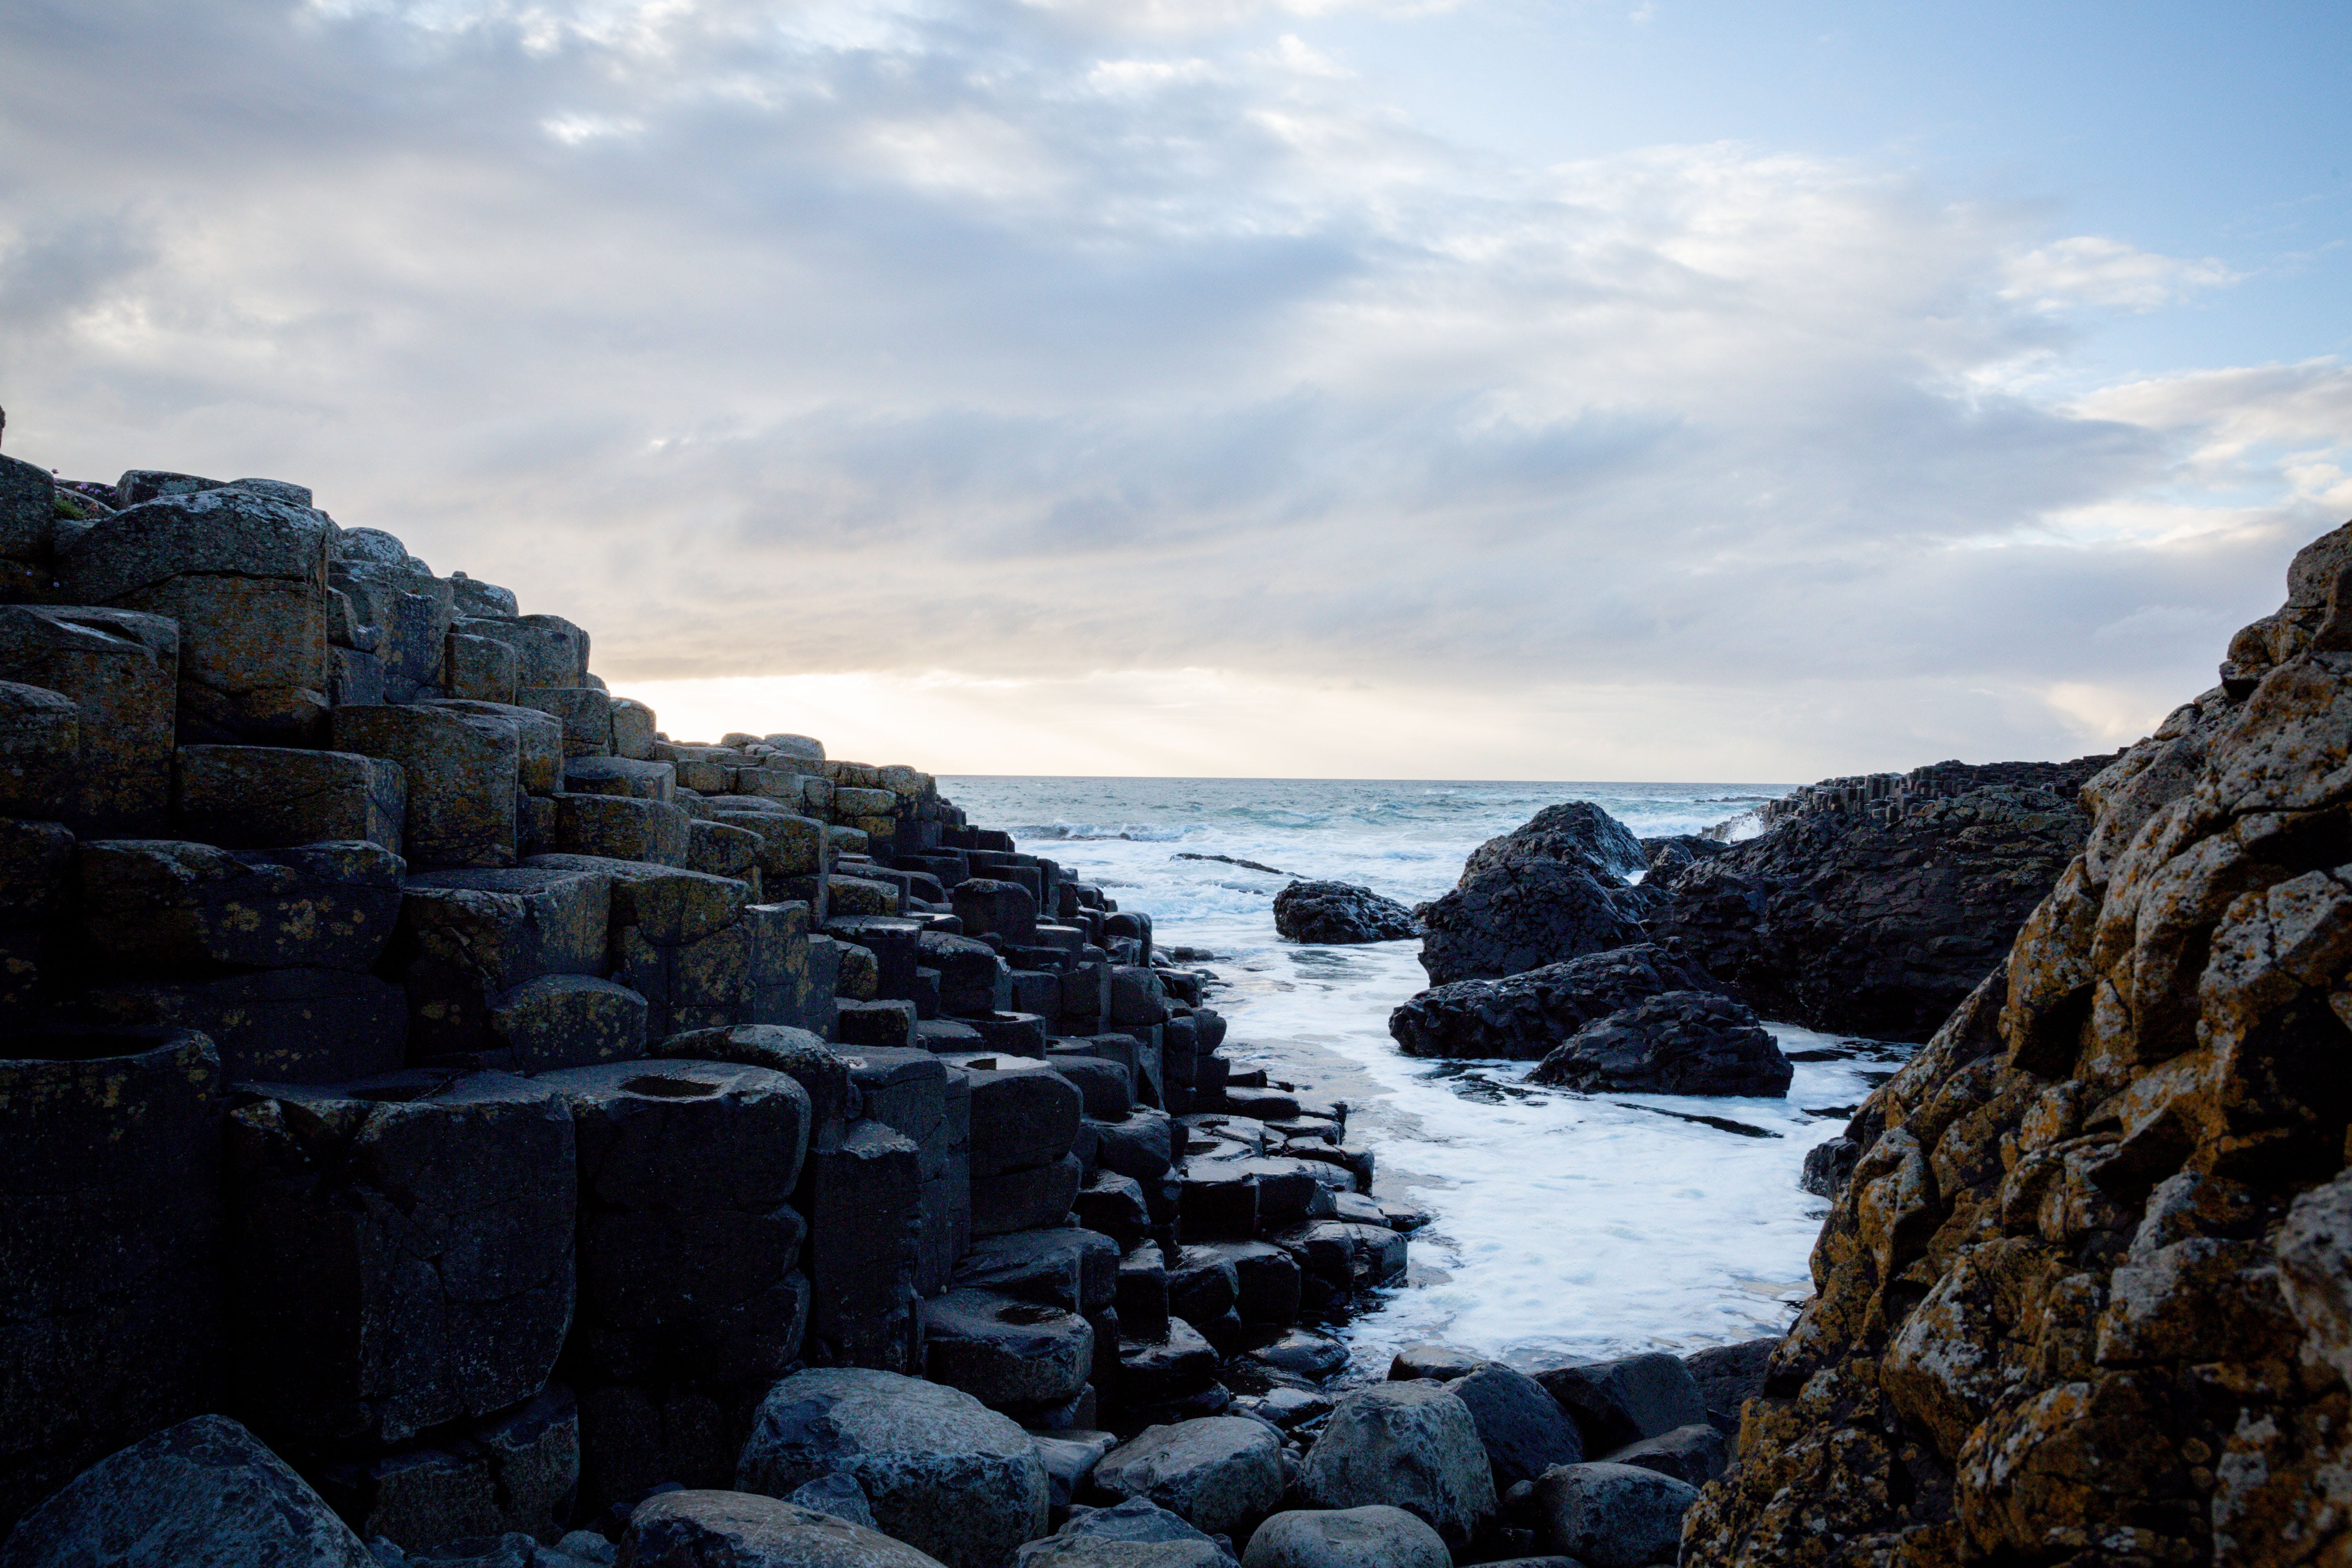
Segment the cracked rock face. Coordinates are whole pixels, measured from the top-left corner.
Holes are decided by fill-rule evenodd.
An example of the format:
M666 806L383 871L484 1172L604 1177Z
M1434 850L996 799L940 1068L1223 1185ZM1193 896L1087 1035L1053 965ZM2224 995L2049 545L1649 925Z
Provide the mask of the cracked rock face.
M1997 785L1932 802L1892 825L1829 814L1802 816L1685 868L1656 894L1648 918L1651 935L1728 984L1760 1014L1823 1030L1889 1039L1923 1040L1997 962L2006 942L2082 847L2090 823L2073 800L2074 789L2099 761L2049 766L2046 786Z
M2352 527L2298 555L2286 607L2233 640L2221 688L2193 701L2083 788L2089 835L2000 965L1857 1117L1859 1156L1811 1258L1817 1289L1745 1411L1738 1466L1706 1490L1688 1519L1683 1561L1709 1563L2259 1564L2271 1568L2352 1562L2352 1176L2344 1173L2352 1092Z

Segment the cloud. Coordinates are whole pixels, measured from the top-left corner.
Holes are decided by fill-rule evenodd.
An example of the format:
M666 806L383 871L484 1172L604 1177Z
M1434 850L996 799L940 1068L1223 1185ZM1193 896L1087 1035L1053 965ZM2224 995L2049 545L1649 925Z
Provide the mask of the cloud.
M1549 168L1520 168L1432 139L1297 35L1300 12L1245 4L1118 8L960 0L267 3L29 0L0 16L0 122L18 150L0 199L0 329L12 449L84 475L149 465L301 479L335 511L593 627L602 671L619 681L824 680L904 715L957 705L963 737L1032 736L1034 765L1263 773L1254 755L1360 757L1351 726L1421 725L1472 773L1818 773L1907 757L2072 747L2205 685L2228 630L2273 606L2285 555L2344 495L2347 372L2333 363L2200 373L2051 402L2002 369L2065 353L2072 331L2052 301L2135 309L2217 280L2113 241L2044 238L2034 213L1948 197L1888 169L1727 145L1643 148ZM1168 671L1207 670L1164 745L1106 717ZM57 81L106 79L108 114L68 113Z
M2242 278L2214 258L2190 260L2144 251L2112 237L2078 235L2011 255L2003 268L2002 297L2048 311L2088 305L2145 313L2183 302L2202 291L2240 282Z

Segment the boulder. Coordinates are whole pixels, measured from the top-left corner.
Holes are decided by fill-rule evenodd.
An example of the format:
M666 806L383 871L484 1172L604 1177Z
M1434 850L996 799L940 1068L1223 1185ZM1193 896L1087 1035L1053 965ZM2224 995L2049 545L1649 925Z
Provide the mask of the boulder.
M1053 1437L1032 1432L1032 1438L1048 1472L1052 1508L1058 1510L1069 1510L1076 1493L1086 1485L1102 1457L1118 1444L1112 1434L1094 1431L1072 1430Z
M293 1470L236 1421L208 1414L158 1432L89 1468L23 1519L0 1548L0 1568L74 1568L101 1563L129 1568L379 1568L365 1544Z
M1497 979L1459 981L1421 992L1391 1013L1389 1029L1406 1056L1423 1057L1538 1059L1588 1025L1637 1003L1669 992L1711 989L1712 983L1705 973L1654 944L1641 942Z
M1074 1510L1072 1519L1054 1536L1024 1545L1014 1560L1013 1568L1234 1568L1235 1561L1227 1547L1175 1515L1139 1497L1107 1508Z
M1501 1363L1489 1362L1444 1385L1468 1407L1492 1466L1498 1492L1522 1480L1532 1480L1555 1465L1579 1463L1586 1457L1579 1428L1551 1394L1533 1379Z
M1696 1488L1656 1471L1628 1465L1596 1462L1557 1467L1535 1482L1531 1506L1540 1543L1592 1568L1639 1568L1675 1562L1682 1542L1685 1514L1699 1495Z
M1545 1057L1528 1081L1582 1090L1780 1098L1785 1096L1794 1070L1776 1043L1746 1005L1707 990L1663 993L1589 1025Z
M1490 1363L1475 1352L1455 1347L1434 1343L1409 1347L1394 1354L1387 1376L1393 1381L1428 1380L1445 1384L1467 1375Z
M629 1568L941 1568L938 1560L905 1542L828 1511L746 1492L682 1489L651 1497L632 1511L618 1562Z
M1405 939L1416 934L1418 927L1409 908L1362 887L1336 881L1293 881L1274 897L1273 910L1277 934L1295 942L1322 944L1357 943Z
M1045 1467L1021 1426L961 1391L887 1372L836 1367L806 1370L777 1382L761 1403L739 1469L740 1488L779 1498L824 1475L847 1473L864 1488L881 1530L955 1568L998 1568L1022 1543L1045 1534L1048 1491Z
M1598 805L1586 801L1571 801L1543 808L1538 815L1508 834L1486 841L1465 859L1465 877L1514 861L1546 860L1580 867L1595 874L1622 880L1644 869L1648 858L1639 839Z
M1677 1358L1666 1352L1644 1352L1627 1357L1569 1365L1535 1373L1535 1380L1570 1415L1581 1433L1586 1452L1597 1455L1707 1419L1706 1400L1689 1369Z
M1492 863L1475 872L1466 869L1459 885L1423 909L1423 942L1421 961L1433 986L1479 978L1500 978L1643 941L1642 901L1619 879L1573 861L1525 858Z
M1243 1561L1244 1568L1451 1568L1452 1559L1444 1541L1421 1519L1394 1506L1376 1504L1344 1510L1286 1511L1269 1517L1251 1537Z
M1093 1485L1122 1498L1141 1498L1169 1510L1206 1533L1230 1535L1278 1506L1284 1490L1280 1438L1269 1425L1244 1417L1216 1416L1150 1426L1109 1453L1095 1467Z
M1468 1406L1442 1384L1424 1381L1384 1383L1356 1390L1343 1398L1308 1454L1300 1479L1300 1496L1317 1509L1350 1509L1381 1502L1401 1507L1432 1527L1452 1548L1465 1545L1491 1521L1498 1507L1492 1469Z
M1087 1384L1095 1355L1094 1331L1085 1318L1059 1307L970 1288L951 1289L922 1304L928 1378L973 1395L990 1407L1027 1413L1059 1405L1077 1396Z
M1710 1422L1678 1427L1664 1434L1625 1446L1601 1457L1607 1463L1635 1466L1665 1474L1697 1489L1720 1477L1727 1464L1728 1451L1725 1435Z

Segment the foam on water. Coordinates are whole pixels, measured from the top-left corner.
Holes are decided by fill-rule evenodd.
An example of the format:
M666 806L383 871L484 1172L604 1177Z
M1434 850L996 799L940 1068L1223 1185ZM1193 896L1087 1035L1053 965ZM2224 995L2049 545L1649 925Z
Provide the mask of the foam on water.
M1360 1372L1377 1375L1398 1346L1436 1339L1528 1365L1651 1348L1688 1348L1780 1331L1810 1286L1806 1261L1826 1205L1796 1185L1805 1152L1831 1136L1904 1052L1894 1047L1799 1064L1786 1100L1632 1095L1580 1096L1524 1084L1530 1062L1433 1063L1402 1057L1386 1030L1388 1012L1426 984L1415 942L1305 949L1276 937L1270 902L1290 875L1359 882L1411 905L1451 887L1469 850L1562 799L1592 799L1643 837L1693 830L1736 816L1782 793L1781 786L952 777L940 784L972 816L1109 889L1123 907L1150 912L1160 944L1207 949L1223 984L1211 1000L1229 1019L1228 1055L1349 1105L1350 1141L1376 1151L1379 1195L1413 1204L1433 1217L1412 1239L1410 1279L1348 1331ZM1842 1043L1775 1023L1784 1050L1837 1051ZM1205 856L1256 862L1288 876L1253 869Z

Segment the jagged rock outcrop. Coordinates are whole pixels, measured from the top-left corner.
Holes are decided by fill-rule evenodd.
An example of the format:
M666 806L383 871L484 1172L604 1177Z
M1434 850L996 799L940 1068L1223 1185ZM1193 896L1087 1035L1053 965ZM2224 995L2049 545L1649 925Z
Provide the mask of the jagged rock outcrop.
M1624 879L1645 865L1641 844L1619 823L1588 801L1549 806L1512 833L1489 840L1468 857L1456 887L1419 910L1423 924L1423 964L1433 986L1470 979L1499 978L1640 941L1647 896Z
M1724 853L1731 847L1727 841L1695 834L1684 834L1640 839L1644 857L1645 876L1642 885L1646 888L1663 888L1692 864Z
M1546 1056L1528 1078L1530 1082L1588 1091L1611 1090L1687 1095L1780 1097L1786 1094L1793 1068L1750 1008L1709 990L1676 990L1655 995L1590 1024Z
M1414 935L1419 928L1410 909L1360 886L1335 881L1293 881L1275 896L1272 911L1278 934L1295 942L1323 944L1357 943L1403 939Z
M1638 943L1494 980L1462 981L1421 992L1392 1011L1388 1026L1405 1055L1416 1057L1530 1059L1541 1058L1585 1026L1646 998L1668 992L1707 989L1710 978L1654 944Z
M1761 1015L1825 1030L1891 1039L1924 1039L1999 960L2006 943L2083 845L2091 823L2074 799L2075 789L2105 758L2043 767L2044 785L1996 784L1924 803L1891 823L1835 812L1806 813L1717 856L1695 861L1662 888L1653 882L1647 930L1727 984Z
M1736 1469L1706 1490L1687 1521L1683 1561L1718 1565L1906 1563L2298 1565L2343 1563L2352 1552L2352 1394L2348 1394L2347 1126L2352 1116L2352 524L2297 555L2286 608L2234 640L2223 687L2188 705L2084 788L2092 831L1997 968L1855 1119L1859 1156L1811 1258L1816 1293L1767 1369L1764 1398L1748 1404Z

